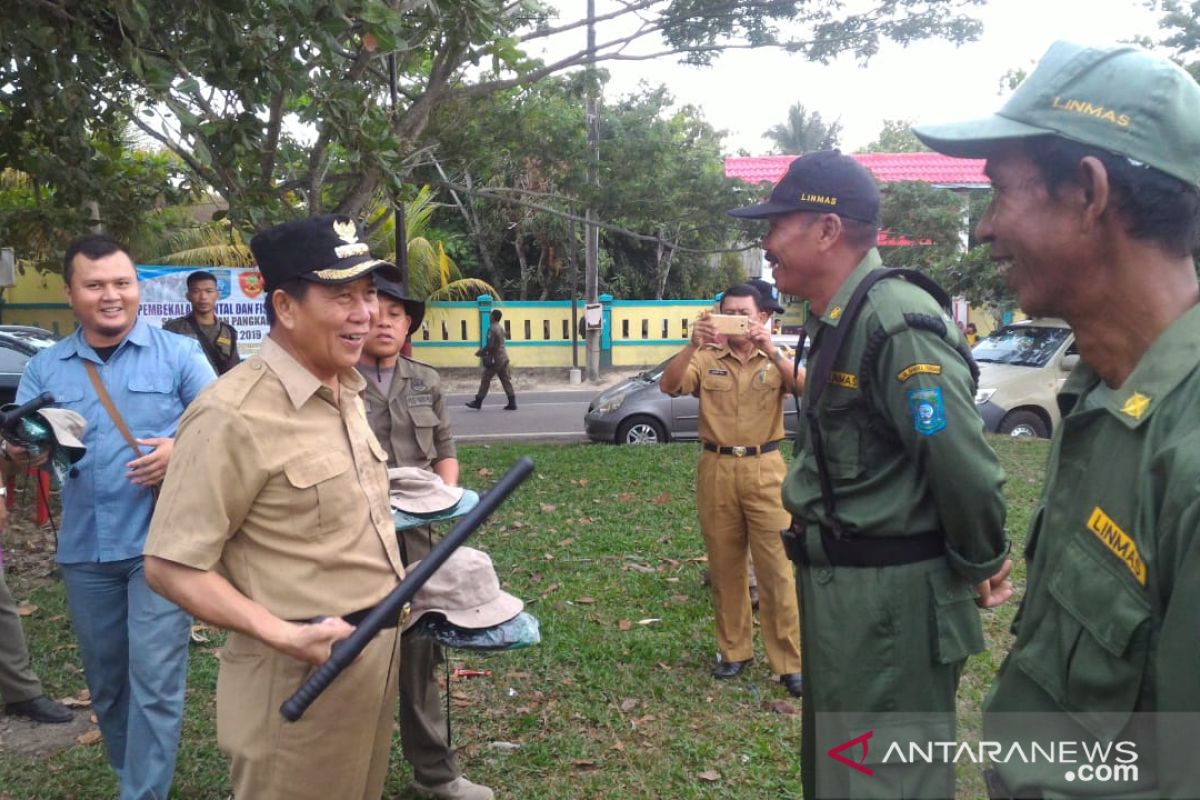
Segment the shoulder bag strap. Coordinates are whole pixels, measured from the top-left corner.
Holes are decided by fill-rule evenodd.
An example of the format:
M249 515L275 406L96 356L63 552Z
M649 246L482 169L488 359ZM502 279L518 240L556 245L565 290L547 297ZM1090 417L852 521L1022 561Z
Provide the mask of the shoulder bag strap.
M214 343L207 338L192 315L189 314L186 318L189 325L194 332L201 346L212 365L214 370L218 370L224 361L224 357L219 352ZM221 324L218 320L218 336Z
M144 455L114 404L106 389L94 363L85 359L84 364L96 393L106 411L127 443L139 457Z

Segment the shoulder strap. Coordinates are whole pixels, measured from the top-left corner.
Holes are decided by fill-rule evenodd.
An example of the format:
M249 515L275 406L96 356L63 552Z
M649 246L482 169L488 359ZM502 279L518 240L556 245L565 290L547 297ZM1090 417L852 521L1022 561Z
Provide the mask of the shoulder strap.
M140 458L144 454L121 417L105 387L94 363L85 359L84 364L96 393L106 411L127 443Z
M224 359L220 354L214 343L207 338L193 316L190 314L185 318L189 326L194 332L201 346L212 365L214 369L219 371L223 363ZM218 336L220 331L220 326L224 323L218 322Z
M844 538L844 528L837 514L832 479L826 459L818 419L818 403L838 357L871 288L882 279L901 278L917 285L933 296L943 308L950 309L950 298L938 285L925 275L914 270L879 268L868 273L855 289L844 307L837 326L823 331L821 347L810 361L805 387L808 397L807 418L810 444L816 463L821 491L823 509L836 538ZM805 337L802 333L797 354L797 368Z

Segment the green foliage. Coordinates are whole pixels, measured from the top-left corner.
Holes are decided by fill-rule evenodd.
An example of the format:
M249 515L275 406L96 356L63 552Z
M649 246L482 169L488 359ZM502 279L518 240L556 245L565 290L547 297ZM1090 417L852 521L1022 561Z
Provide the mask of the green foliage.
M861 153L871 153L875 152L889 153L929 152L929 148L920 141L912 131L912 120L901 120L885 119L877 139L857 151Z
M788 109L787 122L775 125L764 133L763 137L773 142L772 154L802 155L809 152L833 149L840 147L840 136L842 129L840 119L828 123L823 120L820 112L808 111L802 103L797 102Z
M1195 0L1189 3L1178 0L1162 0L1163 15L1158 26L1167 34L1157 44L1172 50L1176 59L1196 80L1200 81L1200 61L1195 58L1200 51L1200 0Z
M990 261L988 247L974 241L974 230L989 200L990 192L958 193L922 182L895 182L884 186L882 208L883 226L893 240L907 239L912 245L884 247L883 259L888 266L915 268L926 272L953 296L961 295L976 306L1005 308L1014 305L1015 301L996 265ZM964 243L964 226L970 233Z

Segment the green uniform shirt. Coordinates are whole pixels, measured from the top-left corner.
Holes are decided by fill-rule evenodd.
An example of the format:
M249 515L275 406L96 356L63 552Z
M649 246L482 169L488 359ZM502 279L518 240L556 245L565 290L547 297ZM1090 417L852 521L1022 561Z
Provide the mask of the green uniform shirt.
M417 467L428 469L438 460L456 457L456 447L448 420L439 375L432 366L400 356L397 361L391 385L385 398L374 381L368 380L363 395L369 425L387 453L389 467ZM359 365L358 370L368 378L372 368Z
M1003 475L996 456L984 438L969 369L953 346L962 334L927 292L900 279L889 279L873 285L839 355L820 400L819 417L826 454L835 490L837 512L848 534L866 537L896 537L939 531L945 534L949 561L958 573L974 584L994 574L1007 554L1002 493ZM824 512L815 458L807 440L807 423L800 420L796 457L783 488L784 506L809 526L829 525ZM810 319L806 325L813 347L810 364L819 351L828 330L836 327L853 291L869 272L882 266L877 250L872 249L839 289L822 317ZM905 314L919 314L945 325L946 336L909 326ZM879 349L877 357L863 360L870 341Z
M1120 388L1109 391L1085 363L1075 369L1059 395L1064 420L1054 435L1044 491L1029 536L1027 589L1014 628L1017 638L985 705L990 734L1029 735L1005 723L1022 724L1007 712L1054 712L1058 735L1068 738L1131 738L1131 712L1189 712L1191 719L1164 715L1136 721L1149 724L1138 748L1139 779L1135 782L1113 783L1107 797L1200 797L1200 777L1193 751L1198 733L1194 715L1200 711L1200 368L1200 307L1194 307L1159 336ZM1067 796L1082 793L1085 787L1064 780L1063 771L1011 763L1001 770L1011 789L1036 785Z

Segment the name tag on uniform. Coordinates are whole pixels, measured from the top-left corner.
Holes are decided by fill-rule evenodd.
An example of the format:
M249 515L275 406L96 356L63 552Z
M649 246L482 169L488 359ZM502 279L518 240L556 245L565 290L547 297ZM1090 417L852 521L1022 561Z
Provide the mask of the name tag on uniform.
M231 345L231 338L222 336L216 339L215 342L218 346L227 347Z
M432 404L432 395L428 393L422 394L412 394L407 396L406 400L408 406L427 406Z
M711 368L707 370L708 374L716 376L727 376L730 374L728 370L716 368Z

